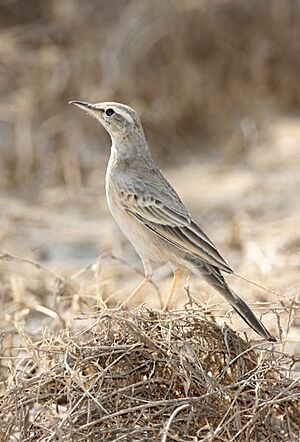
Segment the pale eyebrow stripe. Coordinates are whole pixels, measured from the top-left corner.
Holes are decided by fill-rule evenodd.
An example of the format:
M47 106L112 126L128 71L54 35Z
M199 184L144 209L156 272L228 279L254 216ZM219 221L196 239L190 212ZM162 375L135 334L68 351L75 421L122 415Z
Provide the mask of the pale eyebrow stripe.
M124 111L123 110L118 108L117 111L120 115L124 117L129 123L133 124L134 122L133 118L130 116L128 112Z

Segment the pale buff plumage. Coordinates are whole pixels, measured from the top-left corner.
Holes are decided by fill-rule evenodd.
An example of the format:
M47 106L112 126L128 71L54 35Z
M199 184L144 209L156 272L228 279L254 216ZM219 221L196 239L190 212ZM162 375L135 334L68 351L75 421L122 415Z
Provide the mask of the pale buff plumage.
M220 272L233 273L227 262L222 257L213 243L194 221L177 194L154 162L147 143L138 114L131 108L123 104L111 102L92 104L79 101L70 102L86 111L100 121L111 137L112 143L111 152L106 175L106 194L111 213L122 230L132 243L141 259L145 270L145 278L126 301L135 296L152 276L152 270L151 261L164 263L168 262L172 265L174 276L171 289L167 300L166 307L170 303L179 275L180 269L184 268L204 278L220 292L249 326L264 338L270 341L276 340L258 319L244 301L231 290Z

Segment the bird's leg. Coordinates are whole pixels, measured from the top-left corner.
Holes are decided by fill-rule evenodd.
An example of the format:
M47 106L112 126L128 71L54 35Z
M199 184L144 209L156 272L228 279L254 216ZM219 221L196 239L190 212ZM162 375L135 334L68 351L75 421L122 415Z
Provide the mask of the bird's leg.
M189 272L187 277L186 280L184 287L184 291L185 290L188 297L188 301L187 305L190 305L192 307L194 302L192 296L191 298L190 289L189 281L191 273L192 272Z
M171 286L166 302L164 306L163 311L167 311L168 310L175 290L179 279L180 277L180 270L178 269L174 269L173 272L173 277Z
M153 274L152 268L149 260L142 259L143 264L145 273L145 277L144 278L140 283L129 295L125 300L121 303L120 308L123 308L127 306L129 302L133 299L152 278Z
M147 283L147 282L151 280L151 276L145 276L143 280L140 283L129 295L125 300L121 303L120 308L122 308L126 307L131 300L132 299L138 294Z
M187 277L186 280L184 287L185 291L188 292L189 292L190 288L189 283L191 272L189 272Z

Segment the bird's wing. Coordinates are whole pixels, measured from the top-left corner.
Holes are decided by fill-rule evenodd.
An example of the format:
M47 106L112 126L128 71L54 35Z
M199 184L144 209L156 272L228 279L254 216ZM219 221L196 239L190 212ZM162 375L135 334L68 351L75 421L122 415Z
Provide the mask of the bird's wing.
M160 187L158 192L157 183L149 180L146 185L144 180L131 182L129 186L124 185L120 193L121 203L125 211L162 238L181 250L195 256L225 272L232 273L233 271L219 253L216 247L202 230L192 219L190 215L180 200L176 192L162 175L164 181L160 181Z

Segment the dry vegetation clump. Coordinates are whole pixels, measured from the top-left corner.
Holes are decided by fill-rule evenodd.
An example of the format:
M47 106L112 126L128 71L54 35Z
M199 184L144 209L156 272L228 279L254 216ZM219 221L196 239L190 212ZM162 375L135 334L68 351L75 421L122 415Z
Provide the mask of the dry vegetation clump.
M164 314L153 310L141 309L133 311L107 310L90 317L78 317L78 321L89 320L91 325L76 332L65 330L61 334L46 333L43 339L35 341L20 327L18 331L22 346L22 357L11 361L9 377L3 382L0 398L1 440L44 441L117 441L121 440L140 441L154 440L159 441L225 440L238 441L298 441L300 422L300 391L299 380L289 377L293 364L293 358L276 351L273 347L269 349L251 345L240 338L229 328L220 328L215 322L206 320L199 311L187 306L185 310Z

